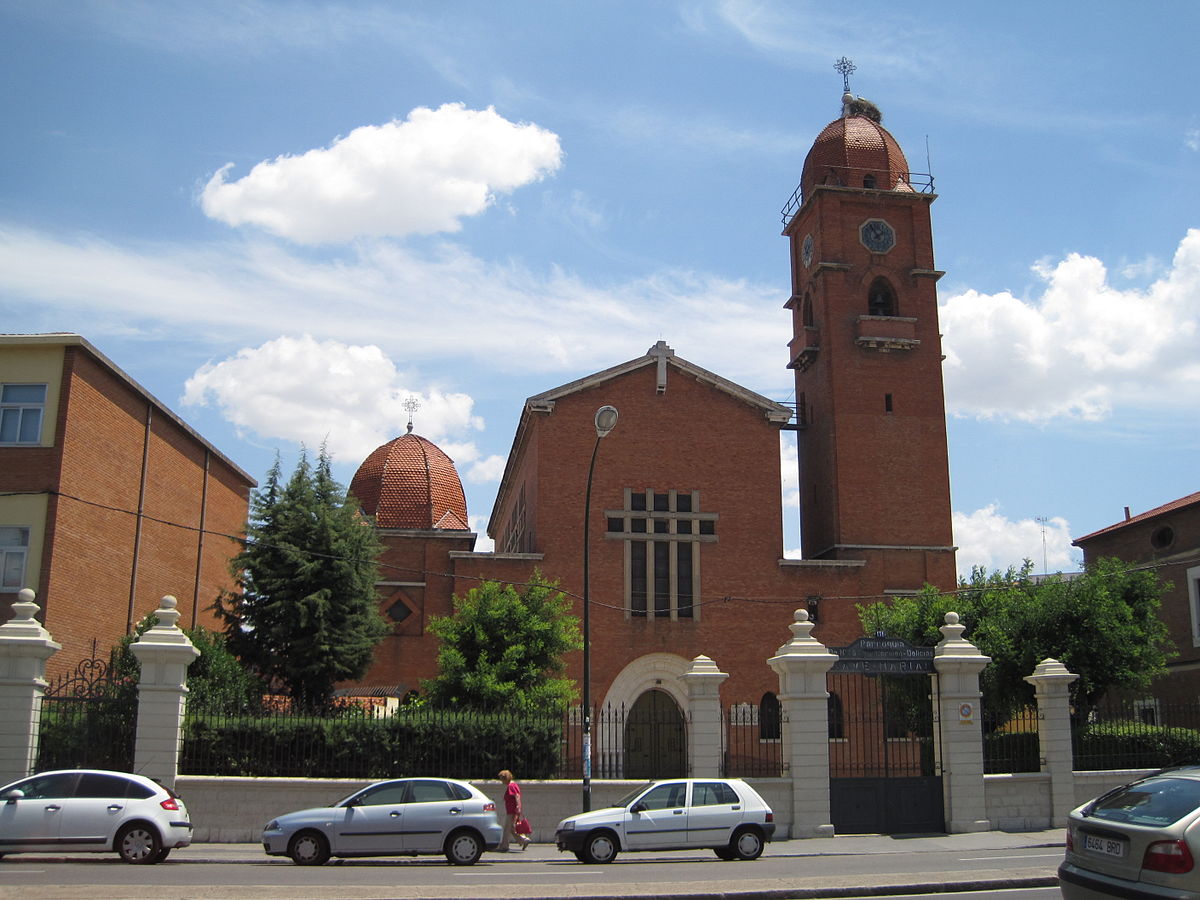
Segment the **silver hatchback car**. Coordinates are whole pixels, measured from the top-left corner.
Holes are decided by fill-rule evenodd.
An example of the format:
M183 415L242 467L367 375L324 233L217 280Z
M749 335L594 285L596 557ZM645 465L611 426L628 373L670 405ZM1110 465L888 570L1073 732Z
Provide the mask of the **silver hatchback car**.
M474 865L484 850L496 849L503 837L494 802L473 786L461 781L437 778L408 778L375 783L328 807L308 809L279 816L266 825L261 838L267 855L290 857L297 865L322 865L331 857L405 856L423 854L444 854L452 865Z
M0 788L0 855L21 852L115 852L128 863L151 864L164 860L172 849L186 846L191 842L192 828L185 805L173 791L141 775L101 770L79 769L42 772Z
M1068 900L1093 900L1097 898L1186 898L1200 899L1200 767L1185 767L1164 771L1119 787L1072 811L1069 818L1065 859L1058 869L1061 894Z
M571 851L582 863L609 863L622 851L653 850L710 849L722 860L752 860L758 858L775 831L773 812L760 795L747 783L739 779L680 778L660 781L639 787L610 807L583 813L562 820L556 828L556 841L559 851Z

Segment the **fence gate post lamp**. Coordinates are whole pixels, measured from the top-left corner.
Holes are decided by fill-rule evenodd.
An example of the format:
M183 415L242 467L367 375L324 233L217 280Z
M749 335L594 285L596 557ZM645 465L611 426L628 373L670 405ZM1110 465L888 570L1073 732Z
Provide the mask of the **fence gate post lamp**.
M601 439L610 433L617 423L618 411L614 406L604 405L596 411L594 419L596 438L589 466L585 496L583 535L582 603L583 607L583 690L582 807L585 812L591 810L592 735L590 616L590 606L589 597L590 499L593 476L597 454Z

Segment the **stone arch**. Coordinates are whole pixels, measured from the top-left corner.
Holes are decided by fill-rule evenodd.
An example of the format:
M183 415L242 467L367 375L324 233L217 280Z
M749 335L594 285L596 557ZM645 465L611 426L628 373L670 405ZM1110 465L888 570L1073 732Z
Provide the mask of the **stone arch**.
M688 694L682 676L690 667L690 662L681 656L671 653L651 653L631 661L620 671L607 690L598 718L597 731L596 767L599 771L613 773L603 777L625 777L625 735L624 716L632 711L640 698L650 691L659 691L671 699L686 719L688 707Z

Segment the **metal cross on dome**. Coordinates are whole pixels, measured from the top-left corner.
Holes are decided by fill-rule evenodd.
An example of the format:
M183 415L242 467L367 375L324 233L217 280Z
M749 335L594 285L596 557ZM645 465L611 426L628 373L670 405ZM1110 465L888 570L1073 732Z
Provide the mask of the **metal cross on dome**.
M856 67L851 60L844 56L835 63L834 68L843 76L844 92L849 93L849 75L856 71Z
M409 396L402 404L409 414L409 419L407 425L407 433L412 433L413 429L413 415L421 406L419 399L413 396Z

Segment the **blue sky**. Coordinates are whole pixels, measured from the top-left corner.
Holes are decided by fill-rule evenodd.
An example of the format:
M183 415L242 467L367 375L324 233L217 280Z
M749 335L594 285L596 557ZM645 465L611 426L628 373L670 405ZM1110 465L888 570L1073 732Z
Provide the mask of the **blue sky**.
M839 56L854 60L851 90L876 102L915 170L933 172L939 197L933 208L949 421L952 493L960 571L1032 561L1037 571L1074 569L1072 539L1196 490L1200 427L1200 111L1193 95L1200 5L1190 2L1072 4L927 2L913 10L873 0L844 7L802 2L355 2L0 0L0 116L0 331L80 333L259 479L279 450L289 471L299 448L327 440L344 483L370 450L405 430L405 399L420 398L414 426L457 460L474 526L482 534L524 398L639 355L662 338L681 356L776 400L790 400L787 248L777 212L795 188L811 140L840 110ZM786 548L799 548L794 467L782 448Z

